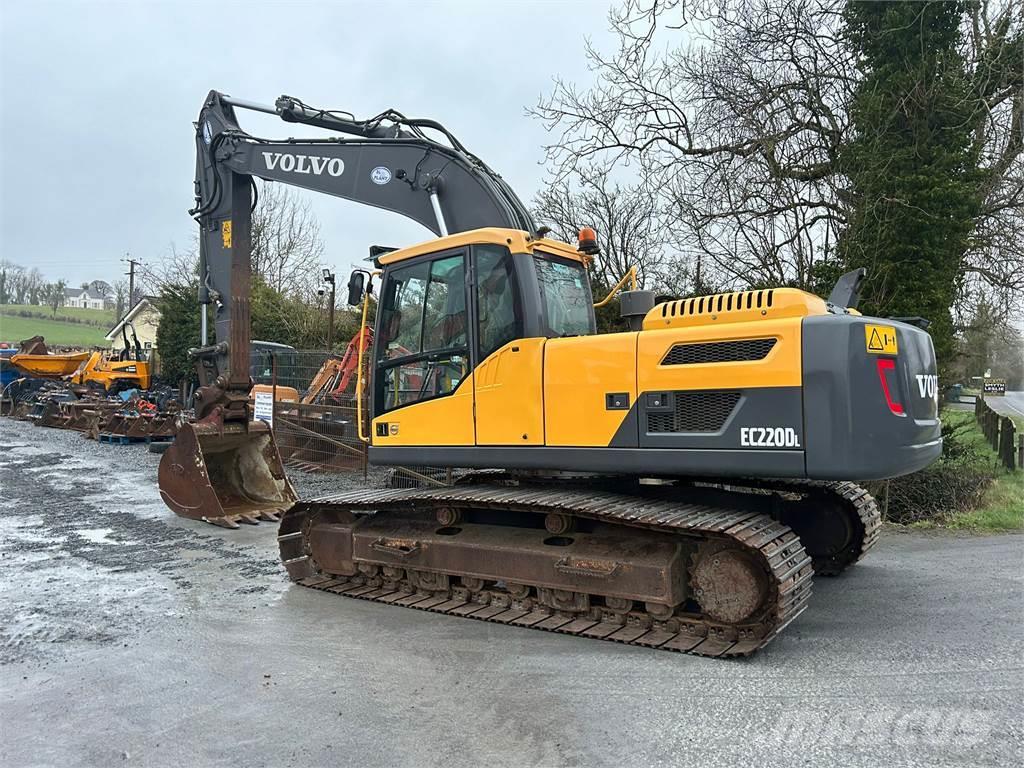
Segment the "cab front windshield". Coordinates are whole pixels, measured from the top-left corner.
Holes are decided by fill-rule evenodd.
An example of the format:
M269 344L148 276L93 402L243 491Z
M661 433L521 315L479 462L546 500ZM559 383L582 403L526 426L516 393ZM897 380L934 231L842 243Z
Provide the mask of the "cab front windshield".
M545 329L549 337L558 337L587 335L595 332L591 294L586 269L578 262L546 255L534 257L540 293Z

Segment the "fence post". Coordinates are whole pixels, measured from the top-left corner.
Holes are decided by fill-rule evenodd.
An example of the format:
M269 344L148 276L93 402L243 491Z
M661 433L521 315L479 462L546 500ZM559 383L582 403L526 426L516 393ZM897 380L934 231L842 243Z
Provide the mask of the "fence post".
M276 433L274 427L278 422L277 401L278 403L277 392L277 352L271 352L271 377L272 399L272 425L271 430L274 435L276 441Z
M1018 444L1017 449L1017 466L1023 470L1024 470L1024 432L1017 437Z
M1011 418L1007 417L1000 418L1000 435L998 453L1002 462L1007 469L1013 470L1015 467L1015 460L1014 449L1015 425Z

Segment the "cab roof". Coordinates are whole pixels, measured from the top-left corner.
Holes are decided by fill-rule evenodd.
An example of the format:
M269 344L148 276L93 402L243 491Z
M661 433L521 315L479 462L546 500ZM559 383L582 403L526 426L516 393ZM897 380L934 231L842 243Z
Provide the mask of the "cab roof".
M424 255L473 244L490 244L507 246L512 253L533 253L538 251L580 262L587 266L592 258L580 252L574 247L560 241L546 238L538 238L522 230L499 228L481 228L434 239L376 256L374 263L378 268Z

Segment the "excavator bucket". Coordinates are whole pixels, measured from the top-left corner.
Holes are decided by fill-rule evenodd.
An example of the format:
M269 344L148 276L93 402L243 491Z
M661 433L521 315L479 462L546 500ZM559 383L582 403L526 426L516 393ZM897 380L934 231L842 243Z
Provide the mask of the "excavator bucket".
M162 456L158 473L158 484L163 501L179 516L200 520L230 528L239 528L239 523L256 524L261 520L274 521L297 501L297 494L287 477L272 433L267 425L257 422L245 426L239 424L187 423L181 426L174 441Z

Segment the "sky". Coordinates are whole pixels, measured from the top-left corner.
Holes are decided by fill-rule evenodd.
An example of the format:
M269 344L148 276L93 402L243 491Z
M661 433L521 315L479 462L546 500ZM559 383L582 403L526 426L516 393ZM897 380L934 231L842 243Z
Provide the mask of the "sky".
M613 41L605 18L611 0L550 0L546 2L222 2L58 2L54 0L4 0L0 5L0 258L39 269L48 280L66 279L72 286L91 279L120 280L127 255L151 265L176 248L189 248L196 226L186 212L193 203L194 149L193 121L210 89L270 105L284 92L315 106L347 110L362 118L392 107L410 116L436 118L507 180L527 203L544 182L543 146L550 138L542 124L524 113L551 89L554 75L583 84L591 82L584 54L586 38L608 51ZM321 225L326 265L342 274L366 257L369 244L406 245L432 238L428 230L397 215L291 187L308 200ZM244 111L239 117L243 129L269 138L319 134L314 130L283 123L274 117Z

